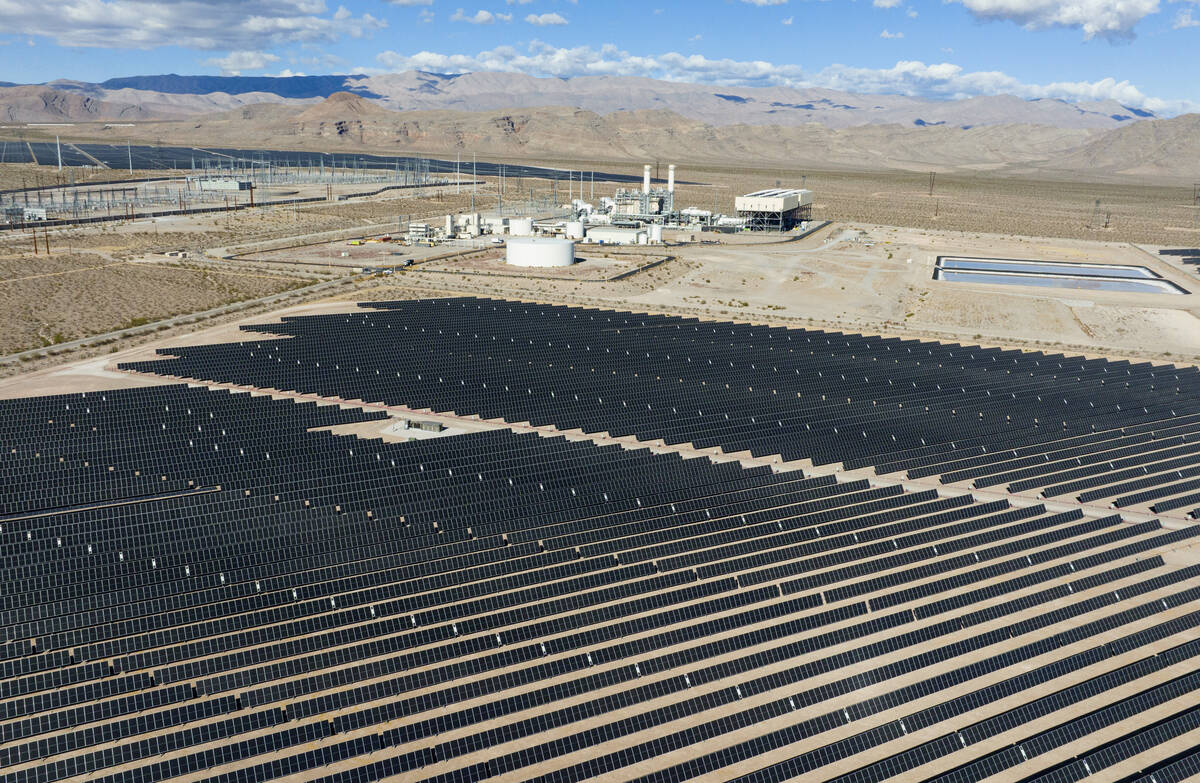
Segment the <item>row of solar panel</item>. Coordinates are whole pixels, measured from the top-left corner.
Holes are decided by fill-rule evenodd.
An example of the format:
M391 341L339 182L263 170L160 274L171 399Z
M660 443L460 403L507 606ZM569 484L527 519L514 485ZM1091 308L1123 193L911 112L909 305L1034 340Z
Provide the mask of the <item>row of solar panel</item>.
M412 563L392 563L395 573L379 577L375 562L362 559L363 548L345 547L334 552L305 554L280 564L277 558L318 548L312 542L299 548L289 541L333 527L338 517L303 513L302 495L293 495L290 517L267 526L273 534L261 537L269 556L249 559L228 571L204 571L205 581L179 574L168 580L141 555L120 566L118 552L153 552L153 536L142 526L157 513L129 507L83 512L97 524L91 534L105 538L104 556L114 568L107 582L91 583L70 575L96 572L90 567L67 573L67 584L83 598L107 596L86 612L116 610L120 616L107 618L114 643L125 645L139 633L167 633L162 638L180 647L230 635L218 621L230 610L258 612L241 600L263 595L254 581L270 582L272 592L286 593L276 608L311 602L315 613L307 617L341 616L352 608L341 596L361 591L369 602L379 589L392 590L404 580L424 577L400 570L422 562L438 568L429 575L454 573L464 557L487 556L472 567L510 562L508 555L529 557L529 568L516 567L506 575L486 567L433 589L450 590L519 575L521 584L542 586L529 580L533 573L577 563L568 547L543 555L538 547L493 544L480 550L460 549L476 535L471 525L442 524L443 516L452 522L471 519L471 505L496 517L489 525L503 525L506 518L536 537L544 527L566 536L586 532L596 538L585 546L610 546L613 553L646 551L630 558L640 563L626 573L647 575L591 588L576 582L572 591L557 596L531 591L524 603L491 607L502 616L472 615L485 623L476 630L464 622L454 637L455 614L429 619L451 629L439 644L396 656L395 635L413 633L412 628L398 628L363 645L338 645L317 653L219 673L215 681L200 683L200 691L226 692L250 682L263 683L256 691L243 693L241 711L173 725L166 716L187 717L183 708L230 698L189 695L190 687L153 682L135 667L118 674L99 673L101 679L13 698L0 704L18 706L25 717L6 724L27 741L21 743L22 774L57 779L63 759L37 764L45 752L91 758L95 754L77 752L95 742L112 747L141 747L137 738L142 718L161 721L149 730L176 743L205 735L194 730L259 713L249 711L279 700L304 699L283 706L290 720L318 717L334 709L346 717L337 731L357 730L412 716L387 739L399 742L424 742L410 738L450 725L420 713L436 709L477 739L461 738L455 748L465 753L506 736L483 724L488 714L470 707L449 708L460 700L493 697L494 717L514 715L512 726L526 726L531 748L550 748L535 732L545 723L526 723L519 713L536 699L550 708L560 726L609 712L618 701L583 697L590 690L625 686L632 693L652 682L672 682L672 692L719 685L726 706L752 694L786 687L822 672L818 667L782 674L773 667L794 657L809 664L814 650L845 644L820 666L857 667L870 658L908 648L920 657L939 636L960 636L966 623L990 622L1010 613L1046 612L1040 623L1020 616L1006 635L979 636L971 644L1007 646L1010 635L1033 633L1087 613L1115 611L1136 595L1167 588L1173 581L1196 578L1195 569L1163 574L1164 562L1148 554L1188 541L1192 531L1163 532L1154 524L1113 529L1112 519L1079 524L1078 515L1046 516L1043 509L1007 509L1005 504L976 504L968 497L941 499L926 493L865 495L861 483L834 492L830 483L794 486L805 479L706 463L647 453L597 449L589 445L507 434L472 436L401 445L352 445L359 454L327 459L328 471L307 471L320 460L328 435L294 433L279 435L279 441L296 441L296 449L270 452L297 456L295 462L271 471L245 471L235 464L221 472L219 461L205 468L222 491L162 501L172 509L163 519L178 519L182 536L203 548L188 558L197 564L217 563L202 552L224 550L218 536L203 533L206 528L242 518L248 536L258 535L258 515L275 506L273 495L316 478L329 489L329 502L355 511L354 520L365 519L365 511L387 508L376 520L414 554L426 553ZM753 589L739 580L750 568L761 567L747 559L828 539L838 541L842 549L875 559L873 569L845 574L848 581L877 578L876 568L891 566L896 573L907 572L910 578L876 583L897 596L927 583L904 601L930 596L935 603L887 614L864 615L866 603L822 607L822 598L812 593L784 599L774 583ZM291 761L280 758L258 765L256 755L291 757L299 752L293 728L242 741L234 734L215 741L215 749L193 752L178 744L175 758L129 771L130 779L160 779L181 770L208 769L188 765L236 759L246 779L312 769L304 759L329 759L335 751L347 759L382 747L384 733L360 740L330 742ZM53 564L60 548L46 545L76 512L32 519L22 531L9 531L6 525L0 535L16 534L3 542L19 554L27 546ZM1045 603L1063 601L1075 592L1094 591L1117 579L1119 592L1101 592L1084 601L1077 610L1045 612ZM941 611L957 611L965 594L984 604L966 616L928 626L908 624ZM960 568L936 573L887 558L912 551L931 557L924 564L953 563ZM553 472L550 466L565 458L574 464L553 494L535 488L539 480ZM20 637L5 660L37 659L49 654ZM209 636L190 640L171 636L173 629L196 623L212 622ZM172 611L180 614L169 620L139 620L162 612L161 600L184 595L193 596ZM496 495L485 490L505 486L516 465L536 472L534 477ZM692 563L721 569L727 561L741 564L727 571L740 581L714 573L699 580ZM640 520L661 520L654 528L667 535L661 540L647 541L636 528ZM27 689L41 673L14 668L11 688ZM541 680L577 673L580 691L575 692ZM1072 588L1062 582L1069 573L1100 567L1112 566L1106 575L1078 576ZM650 716L633 725L620 739L660 725ZM242 653L198 648L198 662ZM279 628L300 618L280 615L276 621L265 615L263 628ZM396 696L440 684L443 690L416 699ZM421 751L419 759L447 767L432 746ZM451 531L459 531L453 554L437 541ZM863 592L865 599L887 607L901 600ZM135 706L135 698L163 692L159 702ZM975 548L984 559L956 560L966 547ZM114 590L123 579L145 578L139 587ZM82 615L80 611L44 610L47 618ZM139 590L143 606L134 612L125 601ZM1138 574L1156 575L1139 588L1127 583ZM734 650L744 650L707 667L698 663L718 655L727 656ZM812 529L821 538L789 538L790 533ZM769 653L753 650L774 640L785 643ZM689 707L675 707L662 718L675 714L691 719ZM914 672L895 667L887 677L909 678ZM330 595L338 595L338 605L316 612ZM94 721L94 726L66 721L66 713L74 711L74 718ZM75 627L91 633L94 623L78 618ZM682 570L653 575L671 561ZM416 490L428 481L439 488L424 495ZM1044 582L1051 586L1030 596L1023 592ZM129 542L145 540L140 549L116 543L127 537ZM965 642L955 642L943 655L968 648ZM968 595L961 592L963 585L985 584ZM142 449L139 439L130 438L126 450ZM308 592L289 601L290 590L304 588ZM366 584L338 582L369 575ZM890 549L868 550L878 542L890 542ZM1011 573L1009 583L994 583L996 576ZM821 631L828 624L848 624L855 626ZM744 673L753 678L742 682L726 682ZM582 578L580 574L557 572L566 580ZM0 416L21 416L19 405ZM343 524L370 527L342 516ZM379 498L391 494L394 503L388 507ZM148 705L154 711L144 716L134 714ZM129 750L95 758L121 758ZM58 668L86 670L88 663ZM399 712L379 711L394 702ZM566 671L553 664L572 661ZM520 449L506 449L508 442L520 443ZM815 498L804 493L824 487ZM1011 591L1019 595L995 603ZM60 705L47 714L43 709L50 704ZM940 666L936 657L923 665ZM994 570L1002 562L1011 570ZM721 520L738 523L722 528ZM112 538L101 529L107 522ZM611 553L594 552L601 560ZM104 692L104 701L90 702ZM745 507L751 498L761 503ZM846 688L862 680L847 680ZM621 467L637 463L634 471ZM27 531L35 537L21 541ZM371 480L358 481L361 472ZM121 450L113 437L112 449Z

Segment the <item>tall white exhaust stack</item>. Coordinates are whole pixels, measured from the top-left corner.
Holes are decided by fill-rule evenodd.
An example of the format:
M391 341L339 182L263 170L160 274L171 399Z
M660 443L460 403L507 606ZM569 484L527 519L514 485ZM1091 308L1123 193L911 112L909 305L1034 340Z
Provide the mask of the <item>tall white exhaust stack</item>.
M651 188L651 166L648 164L644 166L644 182L643 193L649 193Z
M676 168L675 164L670 164L668 168L668 184L667 188L668 192L673 193L675 188L675 172Z

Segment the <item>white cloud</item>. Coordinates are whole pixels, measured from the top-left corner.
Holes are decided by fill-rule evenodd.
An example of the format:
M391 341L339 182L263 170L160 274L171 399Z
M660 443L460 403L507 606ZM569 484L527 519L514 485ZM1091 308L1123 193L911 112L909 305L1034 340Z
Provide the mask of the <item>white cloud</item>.
M17 0L0 0L0 29L20 35L49 37L62 46L142 49L175 46L204 50L254 51L290 43L333 41L344 36L367 37L375 30L386 26L386 22L367 13L357 17L341 6L332 15L323 0L176 0L168 3L151 0L58 0L53 3L21 2Z
M421 10L418 15L419 21L423 23L430 23L434 21L435 16L434 12L426 8Z
M498 21L509 22L512 20L512 14L499 13L495 13L482 9L477 11L472 15L467 15L463 8L459 8L450 16L450 21L455 22L464 22L477 25L491 25Z
M893 33L886 29L885 29L880 33L880 37L886 39L900 39L904 38L904 32L897 32Z
M293 71L290 69L285 68L278 73L273 75L282 78L298 76L306 76L307 74L301 71Z
M506 5L526 5L534 1L532 0L506 0Z
M530 14L525 17L524 21L530 24L538 26L562 26L568 24L568 20L557 13L545 13L541 14Z
M1172 26L1175 29L1182 29L1194 27L1200 27L1200 21L1193 18L1191 8L1184 8L1179 11Z
M1087 40L1098 36L1112 39L1133 38L1135 25L1143 19L1159 11L1159 0L946 0L960 3L981 19L1011 21L1033 30L1055 27L1081 28Z
M433 0L387 0L385 1L393 5L405 7L418 6L428 6L433 4Z
M910 18L914 18L912 19L918 18L919 14L916 10L912 8L907 8L906 15Z
M878 8L888 9L897 7L901 4L902 0L873 0L873 5Z
M223 75L239 75L244 71L255 71L262 70L272 63L279 61L279 57L273 54L255 51L234 51L224 57L207 59L204 64L217 66Z
M775 6L787 4L788 0L740 0L744 3L761 7Z
M975 96L1008 94L1027 99L1060 99L1068 101L1113 100L1127 106L1167 114L1200 110L1200 103L1183 100L1170 101L1146 95L1134 85L1108 77L1094 81L1030 84L998 71L969 72L952 63L927 64L919 61L901 61L891 68L876 69L834 65L812 74L795 64L710 58L673 52L651 55L634 55L609 43L597 49L588 46L557 48L534 40L523 51L509 45L473 54L447 54L425 51L409 54L387 51L377 56L377 61L389 71L423 70L441 73L488 71L518 72L536 76L567 77L589 75L644 76L671 81L754 87L780 86L798 88L820 87L858 93L902 94L916 97L957 99Z
M781 20L781 24L785 26L790 26L793 24L794 18L792 15Z
M1046 84L1028 84L1001 72L993 71L966 72L960 66L948 63L928 64L918 61L901 61L889 69L867 69L836 65L825 69L813 76L813 81L830 88L865 93L895 93L924 97L936 97L957 99L975 96L1008 94L1027 99L1059 99L1069 101L1097 101L1112 100L1124 105L1169 114L1200 109L1200 105L1191 101L1168 101L1148 96L1127 81L1118 81L1110 77L1091 82L1054 82Z
M702 34L696 34L688 38L688 42L700 42L703 38Z

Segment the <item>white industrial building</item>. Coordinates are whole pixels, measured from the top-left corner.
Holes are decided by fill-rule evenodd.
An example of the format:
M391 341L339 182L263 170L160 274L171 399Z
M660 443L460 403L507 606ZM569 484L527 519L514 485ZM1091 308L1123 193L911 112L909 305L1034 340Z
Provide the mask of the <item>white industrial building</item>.
M198 177L188 176L187 181L195 184L198 190L205 191L247 191L253 189L253 183L248 180L242 180L231 178L214 178Z
M751 230L770 231L789 231L802 222L811 219L813 196L812 190L774 188L739 196L734 200L737 217L745 221L745 227Z
M571 240L548 237L509 237L506 243L506 263L514 266L527 267L566 267L575 263L575 243Z
M648 240L648 234L646 230L641 228L625 228L610 226L588 226L586 230L586 238L589 243L616 244L626 245L637 244L646 244Z

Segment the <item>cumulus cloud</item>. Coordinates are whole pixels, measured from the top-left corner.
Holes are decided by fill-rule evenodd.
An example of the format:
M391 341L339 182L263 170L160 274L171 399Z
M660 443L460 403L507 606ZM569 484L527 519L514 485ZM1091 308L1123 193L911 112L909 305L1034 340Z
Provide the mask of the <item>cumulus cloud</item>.
M458 8L450 18L451 22L463 22L478 25L490 25L499 21L508 22L512 20L512 15L503 13L495 13L485 10L478 10L472 15L468 15L462 8Z
M897 7L901 4L902 0L873 0L873 4L875 7L888 9Z
M789 84L804 79L804 70L799 65L784 65L761 61L741 61L730 59L710 59L700 55L687 55L673 52L649 56L634 55L611 44L596 49L589 46L558 48L533 40L524 51L511 46L502 46L473 55L461 54L444 54L425 51L409 55L388 51L377 56L378 62L393 71L420 70L442 73L461 73L475 71L510 71L534 75L564 77L583 75L646 76L673 81L693 81L731 85L752 85Z
M787 0L742 0L743 3L763 7L783 5L789 1Z
M987 20L1009 20L1032 30L1054 27L1068 27L1081 29L1087 40L1098 36L1113 39L1133 38L1135 26L1143 19L1159 11L1159 0L947 0L961 3L977 17Z
M172 3L149 0L62 0L52 3L23 2L0 0L0 28L15 34L48 37L62 46L149 49L170 45L203 50L252 51L292 43L311 43L335 40L343 36L366 37L375 29L386 27L386 22L366 13L356 17L342 6L332 13L322 0L178 0Z
M433 0L385 0L390 4L403 7L420 6L428 6L433 4Z
M1168 114L1200 110L1200 104L1189 101L1170 101L1146 95L1133 84L1111 78L1088 81L1030 84L998 71L968 71L952 63L927 64L919 61L899 61L894 67L878 69L833 65L811 74L798 65L757 60L709 59L702 55L673 52L651 55L636 55L610 44L595 48L588 46L560 48L535 40L523 49L505 45L474 54L447 54L425 51L409 54L387 51L377 56L377 62L389 71L421 70L442 73L463 73L479 71L502 71L563 78L583 75L644 76L671 81L703 83L722 86L811 88L818 87L858 93L902 94L916 97L957 99L976 96L1008 94L1027 99L1060 99L1068 101L1092 101L1113 100L1127 106Z
M419 20L423 23L430 23L434 21L435 16L434 12L427 8L421 10L418 15Z
M557 13L544 13L540 14L530 14L525 17L524 21L530 24L538 26L562 26L568 24L568 20Z
M273 54L256 51L234 51L224 57L207 59L204 64L217 66L223 75L239 75L244 71L253 71L262 70L272 63L279 61L279 57Z
M900 39L904 38L904 32L891 32L887 29L885 29L880 33L880 37L886 39Z
M1184 8L1178 12L1173 25L1173 29L1182 29L1194 27L1200 27L1200 20L1193 19L1193 12L1191 8Z

